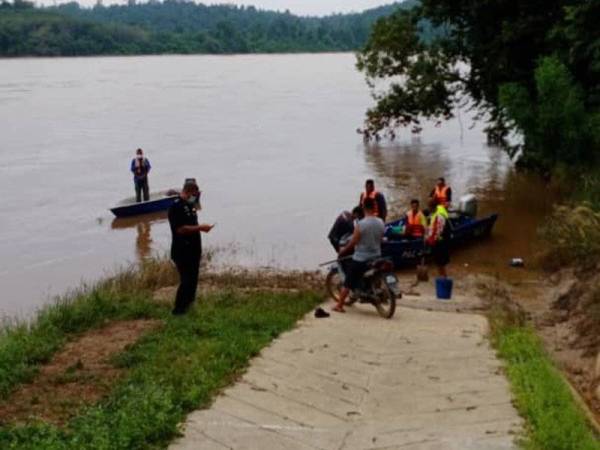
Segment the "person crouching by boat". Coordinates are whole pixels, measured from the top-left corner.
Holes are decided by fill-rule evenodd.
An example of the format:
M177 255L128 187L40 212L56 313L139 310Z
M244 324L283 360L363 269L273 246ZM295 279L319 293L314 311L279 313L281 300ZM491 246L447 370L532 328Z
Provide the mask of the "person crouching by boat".
M413 199L411 202L411 209L407 212L406 217L406 222L405 235L410 238L417 239L422 239L424 238L427 226L427 220L420 208L420 204L419 200Z
M339 252L340 248L348 243L354 231L354 227L355 221L360 220L365 217L362 207L358 206L351 211L343 211L336 219L328 235L328 238L336 253Z
M198 224L197 209L199 205L200 192L195 179L188 179L185 183L179 197L168 211L168 218L172 234L171 257L176 266L180 278L180 282L176 295L175 304L172 314L177 315L185 314L195 300L202 252L201 233L209 233L215 225Z
M351 212L347 211L342 212L337 218L329 233L328 238L336 253L338 253L340 249L349 243L354 231L355 226L355 222L364 218L364 213L362 207L357 206ZM338 267L345 276L350 262L350 257L342 258L338 263Z
M430 196L430 200L435 200L437 204L441 204L448 210L452 201L452 189L446 183L444 178L441 177L437 180L435 188L431 191Z
M432 248L432 254L434 262L438 268L439 276L447 279L447 271L446 267L450 261L449 249L450 229L448 212L444 205L436 202L436 200L431 200L429 205L432 213L429 219L429 225L426 231L426 244Z
M149 190L148 175L151 169L150 161L144 157L143 149L138 148L136 152L136 157L131 162L130 169L134 176L134 181L136 196L136 202L140 203L142 200L142 192L143 194L143 200L148 201L150 197L149 194Z

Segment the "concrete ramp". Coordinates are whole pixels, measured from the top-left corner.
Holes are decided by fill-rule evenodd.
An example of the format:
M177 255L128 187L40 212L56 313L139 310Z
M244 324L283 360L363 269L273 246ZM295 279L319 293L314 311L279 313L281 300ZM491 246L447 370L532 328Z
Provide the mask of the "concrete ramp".
M170 446L174 450L226 449L263 450L271 449L326 450L336 449L469 450L513 449L522 422L512 405L508 382L503 375L501 365L486 339L487 321L483 316L399 308L393 320L384 320L376 315L374 308L361 305L349 308L346 314L332 314L331 318L317 319L308 315L294 330L283 335L254 359L248 371L241 380L218 397L211 408L191 413L186 424L184 437Z

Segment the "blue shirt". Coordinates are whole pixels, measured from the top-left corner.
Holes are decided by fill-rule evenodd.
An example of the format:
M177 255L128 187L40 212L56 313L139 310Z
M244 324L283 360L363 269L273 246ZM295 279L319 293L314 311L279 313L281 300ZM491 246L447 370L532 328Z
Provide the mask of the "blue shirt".
M136 167L136 162L137 158L132 159L130 167L131 172L134 174L134 180L142 180L146 178L151 169L150 163L148 159L144 157L143 162L141 169Z

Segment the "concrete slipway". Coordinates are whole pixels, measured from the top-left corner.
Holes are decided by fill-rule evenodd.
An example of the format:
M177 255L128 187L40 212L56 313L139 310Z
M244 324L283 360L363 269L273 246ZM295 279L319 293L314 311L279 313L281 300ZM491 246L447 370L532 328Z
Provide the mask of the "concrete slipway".
M513 449L522 423L511 402L509 387L500 363L486 339L487 322L484 316L401 307L391 321L379 318L372 307L363 305L349 308L347 314L332 314L330 318L316 319L309 314L295 329L283 335L253 360L247 372L239 382L222 393L210 409L194 412L188 417L183 436L171 446L173 450L229 449L350 450L367 449L438 450L442 449L469 450ZM416 303L433 304L433 298L418 298Z

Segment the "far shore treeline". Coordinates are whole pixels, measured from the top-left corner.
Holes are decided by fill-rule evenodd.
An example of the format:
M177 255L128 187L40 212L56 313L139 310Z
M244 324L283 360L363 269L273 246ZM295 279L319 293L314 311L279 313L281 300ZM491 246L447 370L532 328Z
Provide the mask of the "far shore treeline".
M37 7L28 1L18 0L8 2L4 0L0 4L0 56L62 56L160 54L168 53L187 54L199 53L214 54L296 52L350 51L360 49L366 42L374 23L382 17L388 16L400 8L410 8L416 4L411 0L352 14L338 14L325 17L300 17L290 13L260 10L252 6L216 5L209 6L188 1L172 0L137 3L132 0L126 5L103 6L100 0L93 8L87 8L73 2L50 7Z

